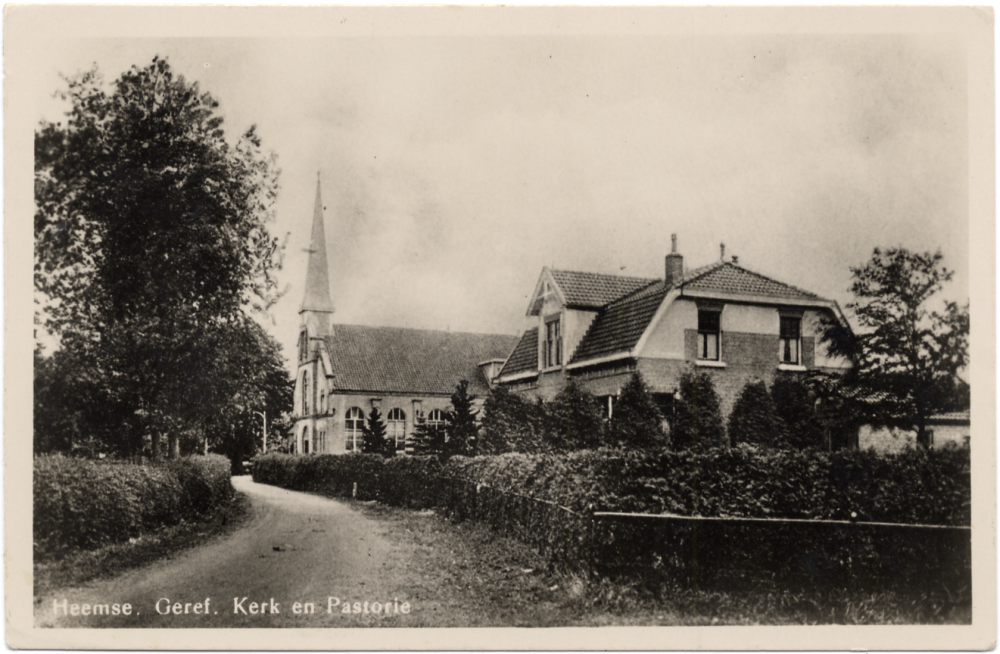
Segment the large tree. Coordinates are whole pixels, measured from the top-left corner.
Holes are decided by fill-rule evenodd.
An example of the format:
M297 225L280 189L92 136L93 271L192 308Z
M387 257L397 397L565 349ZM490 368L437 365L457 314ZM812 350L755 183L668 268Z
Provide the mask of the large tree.
M848 358L854 366L845 379L847 390L839 389L840 398L849 398L854 411L865 421L916 431L918 445L930 445L927 421L933 414L955 408L956 374L968 365L969 307L953 301L935 301L937 295L953 277L953 272L943 266L941 253L917 253L898 247L884 250L876 248L869 262L862 266L851 268L853 279L850 289L855 299L847 305L859 328L856 332L836 319L825 320L822 337L831 354Z
M216 101L195 84L174 75L166 61L155 57L149 66L127 70L108 91L96 69L68 80L64 96L70 106L65 123L42 123L35 135L35 288L41 303L39 318L45 329L80 359L89 361L113 402L141 422L156 452L160 432L172 436L171 452L178 450L176 434L205 427L217 409L200 396L218 359L215 349L235 331L244 330L248 312L265 310L277 297L273 271L279 263L279 244L265 229L277 191L277 171L273 155L264 154L253 126L235 140L226 140Z

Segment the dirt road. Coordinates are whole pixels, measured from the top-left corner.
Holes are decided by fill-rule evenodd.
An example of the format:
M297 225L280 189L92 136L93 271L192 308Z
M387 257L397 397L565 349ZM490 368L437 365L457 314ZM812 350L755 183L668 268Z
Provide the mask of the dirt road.
M254 514L245 526L226 537L117 578L42 597L35 607L36 626L80 627L245 627L418 626L437 622L429 618L441 608L404 574L413 550L386 538L378 522L338 501L253 483L249 477L233 478L234 486L251 497Z

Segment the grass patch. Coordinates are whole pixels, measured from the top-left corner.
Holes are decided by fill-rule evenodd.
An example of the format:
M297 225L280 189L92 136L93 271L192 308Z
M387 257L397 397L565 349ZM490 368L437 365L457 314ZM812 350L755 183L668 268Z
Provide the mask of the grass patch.
M952 596L927 596L888 591L865 593L818 591L793 592L776 587L754 587L728 592L697 590L664 583L656 588L622 579L590 577L558 571L532 548L477 521L456 522L433 511L413 511L371 502L349 501L351 505L382 524L386 537L413 554L407 569L398 572L413 582L438 589L430 597L446 596L455 602L446 610L457 626L506 626L529 627L581 626L723 625L904 624L971 624L971 588ZM479 607L474 613L464 613L472 606ZM453 626L436 622L432 626Z
M34 578L34 595L37 600L53 590L77 586L93 580L112 577L127 571L144 566L233 531L245 523L251 513L251 500L243 493L234 493L230 500L217 506L194 520L184 521L143 535L126 542L109 545L92 550L70 552L58 560L38 562L33 566Z

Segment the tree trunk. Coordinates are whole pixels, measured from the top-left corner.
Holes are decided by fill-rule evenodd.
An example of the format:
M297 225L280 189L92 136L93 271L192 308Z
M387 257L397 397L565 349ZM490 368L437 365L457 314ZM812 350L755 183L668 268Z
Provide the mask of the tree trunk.
M175 433L171 432L168 436L168 445L169 449L168 454L168 458L174 459L179 458L180 454L179 447L179 439Z
M151 434L151 456L153 460L158 460L160 453L159 451L160 447L160 435L157 430L153 430Z

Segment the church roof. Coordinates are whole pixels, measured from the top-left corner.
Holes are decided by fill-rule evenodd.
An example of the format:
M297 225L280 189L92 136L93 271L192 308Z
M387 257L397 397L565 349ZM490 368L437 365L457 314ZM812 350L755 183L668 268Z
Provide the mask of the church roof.
M325 339L333 374L332 386L336 390L375 393L451 394L463 378L470 383L470 392L481 397L490 389L478 363L490 359L505 359L517 342L516 336L350 325L333 325L333 335Z
M307 270L305 292L300 312L307 311L333 312L334 308L330 295L326 244L322 204L319 179L317 184Z
M501 377L529 371L536 371L538 363L538 327L526 330L511 353L500 372Z
M568 307L597 309L621 297L632 293L657 280L648 278L630 277L596 273L555 270L550 270L552 276L565 298Z

